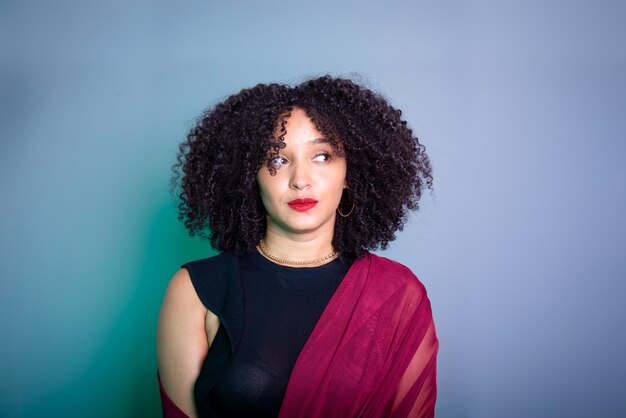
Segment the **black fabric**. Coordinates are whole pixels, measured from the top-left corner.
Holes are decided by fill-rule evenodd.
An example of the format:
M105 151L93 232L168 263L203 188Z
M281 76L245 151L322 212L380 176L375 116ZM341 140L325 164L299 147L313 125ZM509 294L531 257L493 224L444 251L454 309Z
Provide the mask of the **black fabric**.
M230 253L222 253L216 256L188 263L182 266L188 270L193 285L199 298L207 309L217 315L220 321L220 326L212 344L209 354L205 359L194 387L194 396L198 412L201 417L220 417L210 401L209 392L220 377L223 369L239 342L241 334L243 321L243 293L239 263L239 259Z
M204 305L220 318L220 327L203 365L195 387L195 396L199 414L203 417L277 417L292 369L302 348L325 307L350 266L348 262L340 258L322 266L309 268L297 268L278 265L266 259L256 251L239 258L229 254L221 254L215 257L186 264L196 291Z

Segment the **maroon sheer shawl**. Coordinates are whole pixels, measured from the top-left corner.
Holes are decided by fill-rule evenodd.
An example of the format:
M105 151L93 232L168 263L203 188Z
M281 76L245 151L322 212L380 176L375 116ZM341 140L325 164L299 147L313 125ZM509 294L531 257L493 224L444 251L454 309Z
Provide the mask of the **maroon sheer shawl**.
M356 417L433 417L436 397L436 357L438 346L430 305L425 289L409 269L400 264L367 252L365 257L356 261L346 275L324 311L298 358L291 375L280 412L280 418L306 417L311 418ZM159 379L164 418L185 418L186 416L165 393Z
M430 305L425 289L409 269L396 262L368 253L365 257L355 262L331 299L299 356L291 375L280 413L280 418L299 417L316 418L331 417L433 417L436 397L436 357L438 346Z

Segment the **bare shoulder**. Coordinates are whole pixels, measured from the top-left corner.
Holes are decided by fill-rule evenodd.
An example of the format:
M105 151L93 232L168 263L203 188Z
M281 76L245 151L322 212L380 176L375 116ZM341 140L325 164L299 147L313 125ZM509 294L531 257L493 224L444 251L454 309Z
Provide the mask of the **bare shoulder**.
M203 309L206 313L206 309L202 304L193 286L189 273L186 268L181 268L173 276L167 288L164 300L164 307L166 304L175 306L182 305L187 308L200 310Z
M166 393L177 405L181 409L190 416L195 416L195 407L193 401L193 386L201 368L202 363L208 351L208 344L206 326L207 310L199 299L186 269L180 269L172 278L167 288L163 301L159 318L157 333L157 355L160 378Z

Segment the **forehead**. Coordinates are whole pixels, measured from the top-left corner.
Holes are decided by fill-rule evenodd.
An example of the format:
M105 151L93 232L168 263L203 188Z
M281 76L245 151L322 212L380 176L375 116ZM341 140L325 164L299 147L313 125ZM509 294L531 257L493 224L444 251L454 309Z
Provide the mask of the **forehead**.
M284 128L285 129L283 139L286 145L315 145L329 142L324 137L323 133L320 132L306 112L300 108L296 108L291 111L289 116L285 119Z
M275 138L284 145L277 147L283 149L287 148L291 143L291 149L324 144L328 144L334 151L343 156L344 148L343 144L335 135L332 128L328 131L322 127L323 131L318 128L315 123L306 110L300 107L294 107L289 112L285 112L280 118L276 127ZM327 128L330 128L324 118L316 121ZM313 112L313 116L319 118L318 112Z
M321 137L322 135L306 112L306 111L300 108L294 108L290 113L290 114L285 120L286 136L312 136Z

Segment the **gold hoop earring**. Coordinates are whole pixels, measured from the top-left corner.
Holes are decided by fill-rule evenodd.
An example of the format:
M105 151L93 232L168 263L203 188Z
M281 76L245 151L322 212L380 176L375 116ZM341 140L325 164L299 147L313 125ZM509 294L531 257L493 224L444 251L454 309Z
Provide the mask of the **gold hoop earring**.
M263 213L259 219L252 219L246 215L246 219L248 219L250 221L255 222L259 222L265 218L265 212L264 215Z
M339 214L339 215L345 218L347 218L353 211L355 207L355 202L353 202L352 208L350 210L347 214L343 214L338 206L337 211Z
M355 204L354 195L353 198L353 204L350 210L347 214L342 213L339 206L337 207L337 211L341 217L346 218L351 215L351 214L355 208ZM343 189L346 190L350 190L347 188Z

